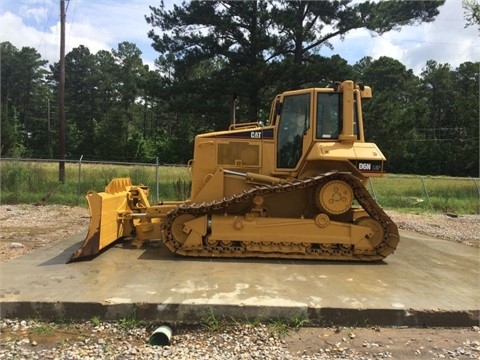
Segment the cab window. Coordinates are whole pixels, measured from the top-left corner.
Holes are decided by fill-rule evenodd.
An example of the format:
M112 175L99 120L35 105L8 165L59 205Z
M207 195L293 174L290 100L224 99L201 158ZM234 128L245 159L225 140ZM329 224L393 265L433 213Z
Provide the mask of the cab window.
M317 96L317 126L316 137L319 139L337 139L342 129L341 113L341 94L333 93L319 93Z
M310 125L310 94L300 94L285 97L283 103L278 130L277 153L277 168L295 168L302 155L303 141L303 137Z

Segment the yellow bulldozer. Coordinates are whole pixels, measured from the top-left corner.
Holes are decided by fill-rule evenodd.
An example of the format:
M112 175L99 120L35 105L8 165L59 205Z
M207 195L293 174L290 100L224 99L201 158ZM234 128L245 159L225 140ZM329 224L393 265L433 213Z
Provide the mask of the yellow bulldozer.
M228 130L196 135L194 145L194 158L189 163L191 174L191 191L189 200L162 202L152 206L148 200L148 188L142 185L132 185L130 178L114 178L103 192L88 191L87 197L91 218L87 236L80 248L71 257L68 262L93 257L119 239L129 239L140 245L145 242L161 240L170 251L179 255L199 257L302 259L325 260L380 261L395 251L399 238L397 226L374 200L367 189L369 177L383 175L385 157L375 144L365 142L362 111L362 100L373 97L370 87L347 80L330 87L287 91L276 96L272 103L268 123L232 123Z

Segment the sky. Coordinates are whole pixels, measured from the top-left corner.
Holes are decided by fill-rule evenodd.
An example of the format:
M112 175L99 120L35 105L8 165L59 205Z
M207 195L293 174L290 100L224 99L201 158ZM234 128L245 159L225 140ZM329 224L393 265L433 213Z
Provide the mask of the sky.
M404 27L399 31L392 31L380 36L371 34L364 30L349 31L344 40L336 39L332 41L333 51L325 47L320 50L322 56L340 55L352 65L365 56L370 56L374 59L384 56L395 58L418 75L426 65L427 60L434 60L440 64L449 64L454 69L465 61L480 61L480 34L477 26L465 27L464 11L461 6L461 0L447 0L434 22L413 26ZM102 50L110 51L117 48L118 44L124 41L132 42L141 50L144 63L154 69L154 60L159 56L153 49L147 34L151 27L145 22L145 16L150 14L149 5L159 6L160 0L68 0L67 4L66 21L66 53L81 45L88 47L92 53ZM0 42L8 41L19 49L25 46L33 47L51 64L58 61L60 49L59 0L0 0ZM173 3L181 4L181 0L165 0L167 7L171 7Z

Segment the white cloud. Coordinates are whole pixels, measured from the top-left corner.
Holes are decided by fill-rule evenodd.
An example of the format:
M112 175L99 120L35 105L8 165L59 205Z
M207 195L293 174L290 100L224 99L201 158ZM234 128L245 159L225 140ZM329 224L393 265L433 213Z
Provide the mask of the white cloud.
M22 13L24 13L26 18L30 18L34 20L34 22L38 24L42 24L42 22L45 16L45 14L43 10L38 8L25 8L25 11Z
M66 25L66 44L67 52L72 49L81 45L88 47L91 52L95 53L100 50L110 50L110 44L112 41L112 34L110 30L104 27L96 27L86 21L85 23L74 23L76 24L68 23ZM51 29L59 28L60 24L57 24L57 26Z
M391 40L390 35L386 34L381 36L375 36L372 40L370 51L371 52L370 56L375 59L377 59L382 56L387 56L398 60L403 63L402 59L404 59L406 55L406 49L393 41Z
M427 60L434 60L442 64L448 63L454 68L458 67L461 63L468 61L480 61L479 35L476 27L465 28L465 22L463 16L463 10L459 1L448 0L440 9L440 14L434 22L428 23L421 26L406 28L400 35L403 39L402 43L406 44L407 50L405 57L400 59L403 63L417 72L424 67ZM399 35L392 34L393 39L399 38Z
M145 58L145 62L153 65L153 60L156 56L151 48L147 33L149 28L143 16L149 12L147 1L125 3L108 1L86 1L79 0L70 2L67 13L65 32L67 53L76 47L83 45L89 48L92 53L102 50L116 49L120 42L127 41L134 43L145 53L149 53L149 58ZM9 2L0 9L0 42L8 41L18 48L26 46L34 47L41 55L51 63L58 61L60 49L60 28L58 3L54 3L54 8L43 1L21 1L16 8ZM8 6L12 11L6 10Z
M442 64L448 63L454 68L467 61L480 61L480 47L479 34L476 27L464 28L465 23L460 0L447 0L445 4L439 8L440 12L435 21L414 26L406 26L397 31L391 31L382 35L373 36L365 30L358 30L348 34L345 41L337 40L333 41L334 49L332 53L336 53L345 58L352 64L358 61L364 56L370 56L375 59L384 56L395 58L418 75L429 59ZM324 56L330 53L325 51Z
M37 49L39 52L46 47L49 41L48 38L44 32L31 26L26 25L23 21L22 18L17 15L10 12L7 12L2 14L0 18L1 24L0 37L2 42L8 41L18 48L30 46Z

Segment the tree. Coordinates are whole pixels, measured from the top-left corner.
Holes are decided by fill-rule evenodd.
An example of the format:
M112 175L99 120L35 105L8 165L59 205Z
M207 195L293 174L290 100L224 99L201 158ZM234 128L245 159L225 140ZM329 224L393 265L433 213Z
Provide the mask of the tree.
M118 48L112 51L116 66L116 73L119 98L118 103L121 109L117 109L117 117L108 119L115 122L123 131L118 134L124 138L120 142L122 145L122 151L118 154L130 160L137 160L142 158L144 154L144 143L142 135L143 119L143 115L144 92L141 88L142 84L148 70L144 65L141 56L141 52L135 44L128 42L123 42L118 44ZM111 126L106 126L107 129Z
M464 9L464 14L466 22L466 23L465 27L477 25L480 31L480 3L476 0L462 0L462 6Z
M143 88L148 70L141 58L141 51L132 43L124 42L119 44L117 49L110 52L102 50L95 54L91 54L88 48L81 46L74 49L66 55L66 97L67 145L69 156L99 157L104 159L119 160L143 160L145 152L142 129L144 122L145 100L145 92ZM58 77L58 63L52 66L53 79Z
M316 80L339 80L325 71L318 72L313 80L310 68L319 69L316 65L326 63L319 55L321 46L329 46L332 38L346 36L349 31L364 28L379 34L404 26L433 20L444 1L405 2L401 1L385 2L355 2L350 0L328 1L269 1L204 1L183 2L181 6L174 5L173 11L166 11L162 0L159 8L150 7L152 14L145 19L153 28L149 33L153 46L160 54L162 60L168 60L174 70L168 73L183 84L191 73L188 69L195 68L206 60L215 62L220 59L223 66L200 81L192 82L188 92L202 97L201 93L206 91L216 104L229 104L224 93L235 94L246 101L240 111L249 119L258 118L259 110L272 100L263 98L264 94L275 93L303 86ZM162 37L155 32L155 27L160 29Z
M81 45L70 52L65 56L66 78L65 95L66 111L67 153L78 158L82 155L89 157L94 153L95 143L95 120L97 116L96 101L98 94L98 88L96 78L95 56L91 53L87 47Z
M9 42L0 43L0 49L2 58L1 77L1 117L2 137L1 141L2 153L17 156L22 155L45 154L47 150L46 146L41 144L47 144L47 101L50 95L46 82L47 71L44 67L47 63L35 49L28 47L24 47L19 50ZM40 145L37 149L34 145Z
M162 1L159 8L150 7L152 14L145 19L154 27L159 27L164 34L161 38L152 28L148 35L154 42L153 46L164 59L169 59L176 81L184 83L188 89L188 96L192 96L194 101L189 108L192 112L215 117L211 119L218 125L225 126L232 95L237 94L242 100L239 115L251 120L256 119L261 105L260 97L261 89L270 81L265 76L265 67L268 60L268 50L272 48L271 21L267 8L268 2L251 1L243 2L221 1L204 2L194 1L180 6L174 5L174 11L166 11ZM202 104L212 104L217 104L208 111ZM199 70L206 75L199 79Z
M424 168L421 151L422 137L419 127L426 119L426 108L424 99L419 97L420 81L414 74L412 70L407 70L403 64L396 60L388 57L380 57L377 61L367 56L354 65L358 80L372 87L373 98L364 104L365 131L367 140L375 142L386 155L388 171L398 173L422 172Z
M479 158L480 154L479 137L479 120L480 116L479 112L480 104L479 106L480 70L480 62L467 62L460 65L453 74L455 83L453 91L455 96L453 100L456 114L454 121L457 129L455 143L459 149L458 157L453 159L455 163L451 165L456 173L461 170L462 175L466 175L474 177L479 177Z
M2 136L0 140L0 149L1 153L11 155L15 153L15 149L18 140L17 137L16 125L18 125L18 116L16 116L15 106L13 106L15 83L15 66L18 49L8 42L4 42L0 44L0 48L2 60L2 66L0 67L1 75L0 89L1 117L1 124Z
M117 71L118 82L120 98L119 100L127 111L135 102L140 93L139 86L141 79L145 74L146 70L143 63L141 56L142 53L135 44L128 42L123 42L119 44L117 49L113 49L112 52L116 65L118 66Z
M438 7L442 5L445 1L430 1L416 2L412 1L372 2L368 1L354 2L350 0L330 1L282 1L273 1L271 12L275 29L274 33L278 33L274 54L282 59L286 59L284 71L288 88L297 88L308 82L312 73L305 70L305 65L312 61L312 57L319 54L322 47L332 48L330 40L336 37L344 38L351 31L357 29L368 29L373 33L382 34L391 30L396 30L405 25L432 21L438 13ZM339 78L332 78L330 73L324 71L319 73L318 78L329 81L335 81Z
M428 172L432 174L445 174L448 166L446 157L453 153L450 148L452 140L451 132L456 130L456 126L454 122L455 112L453 98L454 81L452 72L449 64L439 64L433 60L429 60L426 65L421 74L423 86L422 94L427 101L428 111L428 121L423 129L425 136L429 143L430 160Z
M94 56L95 67L97 71L95 73L95 83L98 89L95 104L100 114L104 114L109 113L120 98L119 80L117 75L119 72L115 59L112 53L108 51L100 50ZM97 121L100 121L101 116L98 117Z

